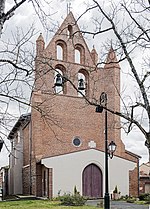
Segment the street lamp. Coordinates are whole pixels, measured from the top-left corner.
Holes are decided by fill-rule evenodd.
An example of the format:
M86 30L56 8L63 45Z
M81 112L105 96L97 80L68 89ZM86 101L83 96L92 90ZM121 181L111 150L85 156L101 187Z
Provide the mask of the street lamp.
M111 141L109 145L108 146L108 153L110 158L112 159L113 157L113 153L115 152L117 144L116 146L115 142Z
M110 198L109 193L108 176L108 157L109 155L111 159L113 158L113 154L116 149L116 145L112 140L108 146L108 141L107 126L107 94L104 92L102 92L100 96L100 106L99 104L96 108L96 112L102 113L104 108L102 107L105 107L106 108L105 111L105 188L104 205L104 209L110 209Z

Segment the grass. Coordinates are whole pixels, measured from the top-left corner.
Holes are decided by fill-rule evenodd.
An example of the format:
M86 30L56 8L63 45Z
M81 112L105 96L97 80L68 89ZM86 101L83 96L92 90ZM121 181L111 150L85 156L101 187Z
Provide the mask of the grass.
M143 205L149 205L148 201L135 201L136 204Z
M56 201L42 200L21 200L17 201L4 201L0 202L0 209L4 209L2 208L9 209L7 208L12 209L50 209L48 208L53 209L95 209L98 207L90 206L64 206L60 205L60 203Z

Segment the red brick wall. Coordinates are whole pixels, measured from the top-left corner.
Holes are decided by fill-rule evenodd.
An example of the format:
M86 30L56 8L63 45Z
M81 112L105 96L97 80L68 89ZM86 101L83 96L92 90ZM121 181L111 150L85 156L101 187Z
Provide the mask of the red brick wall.
M37 163L36 166L36 182L38 182L36 185L36 196L40 197L41 195L42 197L42 165L39 163Z
M42 109L42 116L32 108L32 121L33 135L32 135L34 151L35 156L48 156L57 155L74 151L88 148L88 142L93 139L97 144L97 148L100 150L104 150L104 113L101 114L95 113L95 107L88 105L83 98L79 98L76 90L72 86L70 82L66 82L66 95L54 95L54 69L57 64L62 65L65 70L65 74L74 84L77 88L78 78L77 77L79 70L83 69L87 71L88 79L88 98L91 102L94 98L98 100L101 93L105 91L108 97L108 107L119 112L120 106L120 99L118 93L120 90L120 68L118 64L108 64L102 69L96 69L90 52L81 34L77 32L72 41L65 33L67 34L67 30L69 22L73 25L72 32L79 31L78 26L74 25L75 21L71 14L70 14L61 26L59 30L55 35L46 48L43 47L43 41L40 36L36 47L40 49L40 54L38 54L36 61L36 74L35 91L32 98L32 104L38 106L38 108ZM108 113L108 139L116 142L117 146L116 155L123 156L124 150L124 146L120 138L120 121L119 117ZM64 41L67 47L64 53L65 60L56 60L56 43L61 40ZM75 63L75 48L76 44L81 45L84 49L82 55L82 64ZM79 148L75 148L72 144L72 138L78 135L82 140L82 144ZM108 55L107 61L116 61L116 57L114 51L111 49ZM41 57L41 50L43 50L43 53ZM42 106L39 105L42 101ZM42 46L39 46L40 42Z
M49 170L49 187L48 191L49 191L48 197L51 198L53 197L53 170L51 167Z
M146 184L149 185L150 188L150 177L148 176L144 176L146 177L140 177L139 188L141 189L139 190L140 194L142 194L146 192L145 190L145 186Z
M30 175L29 166L25 167L23 169L23 194L30 194Z
M118 64L108 64L103 68L96 68L93 61L89 50L80 33L76 33L73 40L68 38L67 33L67 28L70 21L73 25L73 33L80 29L74 24L74 18L70 14L46 48L44 50L44 43L40 35L40 39L37 42L37 52L35 76L35 88L32 97L32 104L38 111L32 108L31 120L32 122L32 159L39 160L43 157L58 155L85 149L89 149L88 142L92 140L96 141L96 148L102 151L104 150L104 114L95 113L95 106L92 106L87 103L84 98L78 97L77 91L72 86L69 81L65 83L66 87L65 95L58 95L54 94L54 69L57 64L62 65L65 69L65 74L74 84L77 88L78 80L77 73L82 69L87 70L88 80L88 99L91 101L99 100L99 96L103 91L107 93L108 99L108 107L119 112L120 108L120 99L118 93L120 90L120 68ZM137 158L125 152L124 145L121 140L120 127L120 118L112 114L108 113L108 141L114 140L117 145L116 155L132 161L136 162ZM64 39L67 47L64 55L65 59L62 61L56 59L56 42ZM82 64L74 63L75 51L75 44L82 44L85 55L82 54ZM33 194L39 193L36 184L37 179L35 163L32 168L32 190ZM137 174L135 170L134 180L130 185L130 194L137 194ZM76 147L72 145L72 141L75 136L81 137L82 143L80 147ZM26 140L24 150L26 158L23 164L27 164L29 160L27 148L30 146ZM116 56L111 48L107 60L109 62L113 60L116 61ZM52 189L49 187L49 195L51 196ZM130 181L132 178L132 172L130 172ZM28 129L25 136L28 138ZM50 170L50 180L52 173Z
M138 195L138 188L139 190L138 185L138 177L139 179L138 174L138 168L136 168L132 171L129 171L129 196L136 197L138 197L139 193Z

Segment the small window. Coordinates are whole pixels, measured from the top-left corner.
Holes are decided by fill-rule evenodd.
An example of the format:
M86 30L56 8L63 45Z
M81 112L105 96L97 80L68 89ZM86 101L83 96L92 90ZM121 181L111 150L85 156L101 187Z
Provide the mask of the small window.
M81 145L81 141L79 137L75 137L73 140L73 145L77 147L79 147Z
M68 38L71 38L72 36L72 26L70 25L68 25Z

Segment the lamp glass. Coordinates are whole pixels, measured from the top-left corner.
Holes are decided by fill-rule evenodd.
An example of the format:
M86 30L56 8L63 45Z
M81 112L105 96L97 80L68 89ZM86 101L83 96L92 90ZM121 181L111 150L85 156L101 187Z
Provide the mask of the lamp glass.
M116 146L115 142L111 141L109 145L109 150L111 153L115 152L116 148Z

